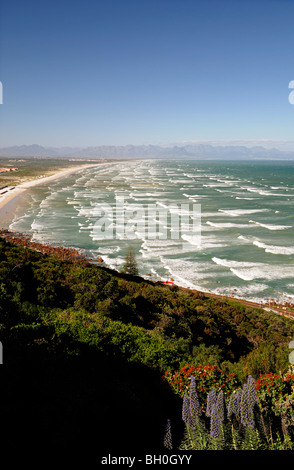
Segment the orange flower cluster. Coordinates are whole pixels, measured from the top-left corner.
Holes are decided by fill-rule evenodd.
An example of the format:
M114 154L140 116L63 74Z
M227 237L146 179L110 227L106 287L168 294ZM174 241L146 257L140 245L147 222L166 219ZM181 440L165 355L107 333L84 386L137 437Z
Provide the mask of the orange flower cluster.
M294 375L290 374L283 376L272 373L267 373L269 374L264 374L260 376L258 380L256 382L256 389L259 393L262 389L266 388L268 393L272 394L271 393L274 389L276 390L280 388L281 394L286 385L287 386L293 386L294 384Z
M226 395L228 395L239 385L235 374L224 374L224 372L215 365L202 365L196 366L189 364L187 364L179 370L173 372L169 370L165 372L162 378L167 381L174 391L178 394L182 396L187 392L190 386L191 376L195 377L197 392L202 400L206 400L206 398L208 393L214 386L218 391L223 390Z

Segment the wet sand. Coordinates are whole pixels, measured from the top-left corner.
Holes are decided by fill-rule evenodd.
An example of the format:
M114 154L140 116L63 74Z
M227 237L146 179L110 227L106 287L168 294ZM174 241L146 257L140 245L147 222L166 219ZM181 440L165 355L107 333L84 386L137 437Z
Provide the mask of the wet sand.
M68 175L82 170L88 168L100 166L106 162L100 163L86 164L79 166L70 167L62 170L52 175L26 181L16 186L0 197L0 228L7 229L17 211L20 202L24 195L26 190L40 184L46 184L46 183L63 177Z
M21 200L23 195L24 195L25 190L22 191L24 192L19 193L15 193L11 197L11 198L5 200L5 205L3 200L3 207L0 206L0 228L3 229L8 229L8 228L12 221L18 210L21 210L20 204L20 200Z

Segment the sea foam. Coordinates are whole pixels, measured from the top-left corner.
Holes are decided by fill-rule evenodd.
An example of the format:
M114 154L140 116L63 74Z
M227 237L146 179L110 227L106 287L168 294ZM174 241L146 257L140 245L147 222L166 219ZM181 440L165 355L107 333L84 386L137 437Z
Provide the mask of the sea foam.
M294 253L294 247L278 246L272 245L268 245L257 240L252 242L256 246L265 250L265 252L274 254L289 255L293 255Z
M235 217L245 215L262 212L266 212L270 209L235 209L237 210L231 209L219 209L219 212L222 212L230 216L234 216Z
M275 231L276 230L283 230L292 228L292 226L284 225L265 224L253 220L249 220L250 223L253 223L261 227L265 228L269 230Z

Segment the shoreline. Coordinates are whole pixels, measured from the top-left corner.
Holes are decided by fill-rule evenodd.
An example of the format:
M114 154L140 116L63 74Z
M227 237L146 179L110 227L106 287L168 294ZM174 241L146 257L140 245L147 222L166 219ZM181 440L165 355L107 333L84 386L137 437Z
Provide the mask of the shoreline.
M0 237L11 241L20 246L27 247L44 254L50 254L59 258L74 261L98 264L103 268L109 270L115 274L120 274L117 270L113 269L106 265L103 266L103 259L101 258L95 260L84 255L80 250L73 248L69 248L62 246L54 246L48 243L44 244L36 242L32 242L29 235L21 234L16 232L0 229ZM155 285L168 286L171 284L181 290L201 294L205 297L228 301L232 301L238 304L245 306L263 310L286 317L294 321L294 310L293 306L285 305L276 303L273 298L271 302L264 301L257 302L244 298L213 293L214 292L205 291L182 286L173 282L173 283L151 280L139 275L138 277L143 281Z
M30 180L29 178L25 181L10 189L5 194L0 197L0 228L5 229L9 227L5 225L9 219L11 224L11 218L14 212L14 209L17 209L17 202L20 197L24 194L26 190L34 187L41 184L53 181L55 180L83 170L89 168L96 167L101 165L115 163L113 162L101 162L99 163L85 164L77 166L72 166L63 169L54 174L37 178Z
M26 197L23 202L22 199L26 192L26 190L42 184L46 184L54 180L65 177L68 175L80 172L93 167L98 168L104 165L117 164L117 161L99 161L96 163L92 162L79 165L71 166L62 169L50 175L34 178L27 177L26 180L13 188L9 189L4 195L0 196L0 229L8 229L15 215L15 211L22 210L26 203ZM257 308L265 310L269 309L274 312L285 315L290 314L292 319L294 319L294 304L290 306L290 311L281 303L279 304L272 302L257 301L236 295L226 295L214 292L206 292L196 286L181 285L181 281L178 280L172 283L182 289L198 292L202 292L206 296L238 302ZM146 281L150 279L145 277Z

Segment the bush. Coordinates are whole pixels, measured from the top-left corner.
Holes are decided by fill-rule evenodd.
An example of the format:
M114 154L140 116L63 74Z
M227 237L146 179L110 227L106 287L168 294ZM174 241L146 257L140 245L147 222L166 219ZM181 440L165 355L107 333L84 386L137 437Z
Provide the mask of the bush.
M182 418L185 424L185 430L180 446L180 450L260 450L265 449L267 445L265 437L258 425L258 419L256 419L256 397L254 379L250 376L245 384L236 391L232 393L230 399L226 399L223 390L217 391L215 387L212 387L207 397L206 406L200 404L197 391L195 377L191 375L189 391L184 395L182 407Z
M230 374L226 375L215 365L202 365L196 366L188 364L179 370L174 372L169 370L164 373L163 379L167 381L175 392L181 396L183 396L188 391L190 384L191 376L195 377L197 390L199 396L202 401L206 400L209 391L213 386L218 391L223 390L226 396L230 395L235 388L240 384L235 374Z
M224 449L253 450L260 449L281 450L294 448L294 375L289 373L283 376L271 373L263 375L256 381L250 375L242 388L234 374L225 374L216 366L194 366L188 364L179 370L174 372L167 370L163 377L175 392L183 398L183 407L182 414L185 425L185 432L180 448L185 450ZM197 419L191 417L191 411L197 402ZM212 405L216 406L215 412Z

